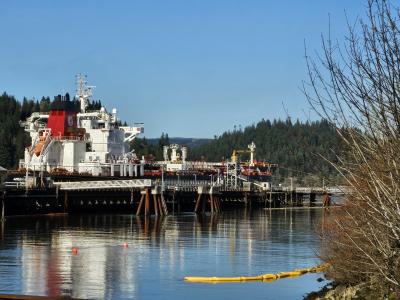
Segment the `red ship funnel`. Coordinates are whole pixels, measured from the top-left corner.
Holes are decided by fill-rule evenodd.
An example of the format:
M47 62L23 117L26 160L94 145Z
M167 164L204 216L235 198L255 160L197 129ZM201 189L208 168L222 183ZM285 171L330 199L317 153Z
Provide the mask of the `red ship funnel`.
M69 100L69 96L67 93L65 97L58 95L52 103L50 109L49 117L47 127L51 129L51 135L54 137L63 137L72 136L76 134L77 130L77 114L73 102Z

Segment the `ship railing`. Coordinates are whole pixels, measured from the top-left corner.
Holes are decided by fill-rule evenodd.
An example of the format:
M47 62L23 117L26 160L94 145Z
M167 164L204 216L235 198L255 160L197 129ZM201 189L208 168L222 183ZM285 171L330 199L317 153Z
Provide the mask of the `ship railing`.
M7 181L3 183L4 187L9 188L14 188L18 189L21 188L25 188L25 185L26 187L25 181L17 181L15 182L11 181Z
M76 191L83 190L99 190L114 189L129 190L135 188L147 188L152 186L152 180L148 179L133 179L129 180L115 180L93 181L84 181L62 182L55 182L54 185L59 186L60 190L72 190Z
M89 138L77 136L52 136L51 139L56 140L62 141L62 140L79 141L87 141L91 139Z

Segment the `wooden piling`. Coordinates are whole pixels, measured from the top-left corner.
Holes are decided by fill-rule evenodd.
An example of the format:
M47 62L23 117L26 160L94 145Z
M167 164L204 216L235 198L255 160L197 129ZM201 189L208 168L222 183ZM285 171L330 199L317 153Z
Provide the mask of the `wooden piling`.
M202 194L198 194L197 200L195 206L195 213L197 213L199 208L202 196Z
M173 214L175 214L175 197L173 193L172 202L172 206Z
M153 203L155 214L157 217L159 214L159 207L157 202L158 198L157 200L157 195L155 194L153 194Z
M177 197L177 201L176 199L177 203L177 210L179 214L181 211L181 199L180 201L181 197ZM175 202L175 197L174 200Z
M68 191L65 191L64 196L64 212L68 212Z
M1 216L0 220L2 223L5 219L5 200L4 193L1 200Z
M166 215L167 213L164 208L164 203L163 203L164 201L162 196L160 195L157 196L158 210L160 211L161 215Z
M146 215L144 218L144 226L143 231L145 236L148 236L149 231L150 221L149 216Z
M4 233L5 221L4 219L0 221L0 240L4 240Z
M162 193L160 196L161 203L164 210L164 214L167 215L168 215L168 208L164 197ZM180 211L180 205L178 205L178 211Z
M138 208L137 209L136 215L139 215L143 206L143 205L145 194L141 194L141 196Z
M156 199L156 204L154 205L156 205L160 215L164 215L164 213L161 203L161 199L160 195L155 195Z
M204 215L206 211L206 207L207 199L206 197L203 197L202 206L202 212Z
M217 209L217 213L220 213L221 211L220 202L220 198L218 197L216 197L216 203Z
M163 206L162 199L161 195L157 195L157 203L160 214L161 215L165 215L164 207Z
M150 192L148 188L146 188L145 201L145 214L147 217L150 213Z

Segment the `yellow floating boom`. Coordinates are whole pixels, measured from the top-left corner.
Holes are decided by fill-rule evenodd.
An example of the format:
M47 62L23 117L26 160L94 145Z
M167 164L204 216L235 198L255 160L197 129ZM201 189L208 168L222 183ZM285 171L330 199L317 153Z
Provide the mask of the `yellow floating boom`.
M188 282L207 283L219 283L236 282L259 281L263 281L268 282L283 278L290 278L297 277L303 275L307 273L318 273L324 271L330 267L330 263L326 263L311 268L301 269L297 269L293 271L289 272L282 272L275 274L264 274L257 276L251 276L229 277L185 277L184 280Z

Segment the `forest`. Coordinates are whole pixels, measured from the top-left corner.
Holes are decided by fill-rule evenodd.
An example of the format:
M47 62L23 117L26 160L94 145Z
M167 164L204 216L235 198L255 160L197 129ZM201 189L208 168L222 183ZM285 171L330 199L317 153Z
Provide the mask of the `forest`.
M211 161L218 161L230 158L233 149L247 149L247 145L253 142L257 145L255 159L278 164L279 168L274 177L280 181L291 176L301 183L306 180L308 184L312 184L319 183L320 178L324 178L327 181L336 181L337 177L337 172L327 161L336 161L336 156L340 151L342 142L336 131L327 121L321 120L310 122L301 122L298 120L293 123L289 117L285 120L264 120L240 130L235 130L226 132L209 143L191 150L191 156L196 159L203 159ZM248 155L243 155L243 159L248 159Z

